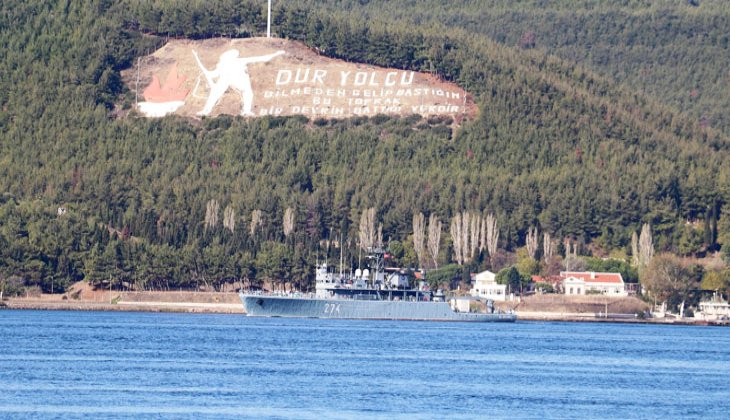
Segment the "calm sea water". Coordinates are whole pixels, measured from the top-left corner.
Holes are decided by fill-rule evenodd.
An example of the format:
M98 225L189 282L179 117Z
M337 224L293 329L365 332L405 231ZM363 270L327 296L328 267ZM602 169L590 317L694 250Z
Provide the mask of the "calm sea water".
M388 418L728 418L730 407L730 328L637 325L521 322L513 324L485 324L249 318L239 315L166 314L149 313L0 311L0 418L340 418L363 417Z

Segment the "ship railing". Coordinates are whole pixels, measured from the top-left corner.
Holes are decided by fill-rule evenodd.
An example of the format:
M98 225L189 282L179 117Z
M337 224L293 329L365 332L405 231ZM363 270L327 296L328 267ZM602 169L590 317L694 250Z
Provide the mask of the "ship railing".
M253 290L249 291L242 291L243 294L247 295L260 296L283 297L308 298L315 298L316 296L315 292L286 291L270 291Z

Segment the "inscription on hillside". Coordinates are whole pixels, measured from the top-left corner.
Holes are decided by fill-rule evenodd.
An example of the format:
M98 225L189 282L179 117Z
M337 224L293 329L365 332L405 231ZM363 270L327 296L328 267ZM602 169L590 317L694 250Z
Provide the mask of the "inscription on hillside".
M241 115L251 117L270 115L300 115L331 118L383 114L451 115L457 117L473 112L474 106L466 92L455 84L444 82L429 74L350 63L321 56L300 43L278 39L253 38L249 39L195 41L181 40L171 41L153 54L140 60L139 69L130 69L124 73L125 82L139 93L138 111L149 117L158 117L170 114L189 116Z

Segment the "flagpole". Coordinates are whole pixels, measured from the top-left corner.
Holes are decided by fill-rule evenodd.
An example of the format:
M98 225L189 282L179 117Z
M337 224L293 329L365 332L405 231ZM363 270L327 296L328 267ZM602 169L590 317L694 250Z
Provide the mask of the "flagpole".
M137 73L135 87L135 104L138 108L138 89L139 85L140 73L141 57L138 57L137 64Z
M270 38L271 36L271 0L268 0L268 4L267 23L267 38Z

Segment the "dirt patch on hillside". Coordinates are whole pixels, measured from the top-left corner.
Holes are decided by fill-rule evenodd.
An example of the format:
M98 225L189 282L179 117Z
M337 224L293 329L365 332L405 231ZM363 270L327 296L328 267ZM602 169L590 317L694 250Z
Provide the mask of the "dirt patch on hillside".
M92 287L91 284L85 281L80 281L71 285L67 290L65 294L67 299L78 300L98 300L101 292Z

